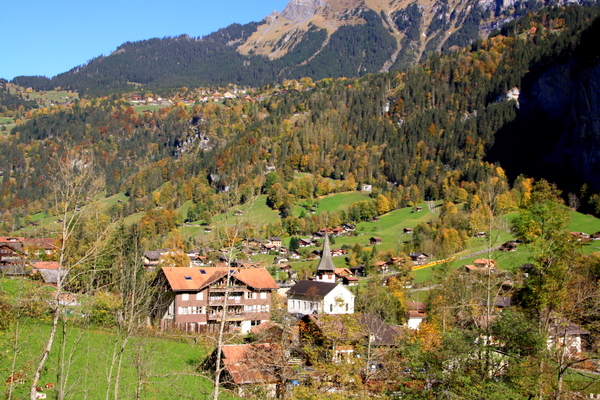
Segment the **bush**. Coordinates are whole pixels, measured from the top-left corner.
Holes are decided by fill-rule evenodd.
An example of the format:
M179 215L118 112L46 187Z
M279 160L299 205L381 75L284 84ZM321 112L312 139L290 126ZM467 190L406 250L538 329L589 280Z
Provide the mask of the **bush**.
M106 292L98 292L94 297L93 303L91 307L90 318L90 322L100 325L110 327L117 325L117 314L121 304L121 300L118 295Z

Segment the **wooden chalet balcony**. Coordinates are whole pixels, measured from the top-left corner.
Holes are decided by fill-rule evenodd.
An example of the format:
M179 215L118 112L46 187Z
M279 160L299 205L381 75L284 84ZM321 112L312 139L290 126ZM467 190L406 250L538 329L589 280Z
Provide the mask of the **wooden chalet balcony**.
M230 293L233 292L246 292L247 288L244 286L228 286L230 287L222 286L210 286L208 289L209 293L217 292L221 292L224 293L227 289Z
M248 313L243 311L241 312L230 312L225 315L226 321L235 321L248 319L247 318ZM224 317L222 312L218 313L212 313L208 314L208 320L220 320Z
M208 299L208 304L211 305L224 305L225 303L225 298L224 296L218 297L214 296L210 297L210 295ZM243 304L244 300L243 297L230 297L226 300L228 305Z

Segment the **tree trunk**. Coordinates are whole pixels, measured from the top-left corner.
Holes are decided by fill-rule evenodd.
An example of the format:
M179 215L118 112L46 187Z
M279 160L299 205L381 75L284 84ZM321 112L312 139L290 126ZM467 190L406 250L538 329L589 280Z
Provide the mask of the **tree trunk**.
M51 330L43 352L35 373L33 377L32 383L30 389L30 400L36 400L37 391L36 389L38 385L40 377L44 367L49 354L52 348L54 341L57 329L60 316L60 309L58 305L58 299L57 297L55 308L53 311L53 317Z

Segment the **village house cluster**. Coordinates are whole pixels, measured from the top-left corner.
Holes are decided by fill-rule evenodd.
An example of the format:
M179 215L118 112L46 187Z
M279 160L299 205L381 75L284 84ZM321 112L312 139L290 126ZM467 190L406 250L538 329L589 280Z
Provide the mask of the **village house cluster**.
M65 275L66 271L60 268L59 262L53 261L58 250L58 245L55 239L49 238L0 237L0 273L7 276L39 276L45 283L56 283L59 277Z
M270 397L275 397L280 390L281 378L277 374L282 372L295 377L294 382L302 381L311 372L299 372L298 366L303 364L302 355L292 351L304 340L317 338L321 346L329 346L331 364L350 363L362 354L355 353L364 341L375 350L375 356L368 360L368 370L375 376L383 364L377 356L394 347L407 331L418 330L427 317L429 305L424 302L411 301L406 303L406 312L403 325L390 325L367 310L356 313L356 294L352 289L366 273L364 265L348 268L336 268L333 257L345 254L342 249L331 249L330 238L346 234L356 228L351 225L315 232L311 237L299 240L299 247L315 246L318 240L323 240L323 248L310 253L312 259L320 260L311 278L298 280L290 264L284 264L294 255L284 245L281 238L243 239L239 245L247 260L230 259L231 249L226 248L208 255L197 249L187 253L166 249L145 252L143 259L146 270L155 273L153 285L159 289L153 303L151 319L157 328L164 331L174 330L203 334L216 334L224 322L225 332L248 335L255 339L251 343L224 345L220 354L224 368L224 382L242 396L252 388L260 387ZM53 258L58 245L53 238L31 239L20 237L0 237L0 268L5 275L39 275L47 283L54 283L63 271ZM548 346L558 344L573 354L581 353L588 332L578 326L558 318L551 321ZM473 282L483 282L490 276L505 286L513 285L509 274L499 268L495 259L480 258L462 266L459 273ZM420 251L374 263L375 271L382 274L381 285L386 286L392 277L400 276L390 271L408 263L416 269L431 262L431 256ZM495 297L489 309L491 314L475 320L476 324L489 324L511 306L511 296L500 295ZM276 281L264 266L251 260L251 256L259 253L274 255L273 265L293 278L284 283ZM277 372L266 370L257 360L270 359L282 368ZM285 313L284 324L272 322L274 311ZM216 351L205 362L204 368L215 368ZM511 241L502 246L503 251L514 251L519 241ZM182 267L171 261L183 258L189 261L189 267ZM374 246L382 242L380 237L371 237L368 242ZM357 324L358 329L349 329L346 324ZM288 342L289 350L282 347L281 342ZM526 263L521 268L525 274L529 267Z

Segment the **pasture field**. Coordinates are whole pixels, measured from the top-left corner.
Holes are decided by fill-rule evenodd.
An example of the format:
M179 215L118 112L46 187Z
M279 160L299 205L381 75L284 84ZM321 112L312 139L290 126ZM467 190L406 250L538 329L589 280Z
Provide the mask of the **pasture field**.
M212 391L212 384L197 367L201 364L207 354L207 347L197 342L196 338L189 336L184 338L164 337L150 334L131 337L124 352L118 398L136 398L136 393L139 389L142 398L151 399L191 399L208 398ZM57 335L54 348L58 350L64 343L67 356L67 386L69 399L102 399L109 394L114 397L114 376L116 364L112 372L113 376L111 383L110 374L111 361L119 341L115 333L102 329L69 327L65 337ZM11 370L25 371L30 378L23 384L17 384L14 389L13 398L17 399L28 398L28 385L50 329L50 323L37 320L21 319L17 325L7 332L0 347L3 353L10 356L0 358L0 373L4 376L10 375ZM57 374L59 370L59 351L54 351L50 355L40 381L42 386L47 383L57 384ZM220 399L235 399L238 398L224 391ZM47 398L53 398L56 389L46 389ZM13 356L15 347L17 351L14 370L12 367Z
M171 107L168 105L134 105L136 106L132 106L135 111L139 113L140 113L147 110L152 111L160 110L161 109L167 107Z
M373 251L369 242L371 237L379 237L383 242L376 245L376 251L401 251L406 243L410 241L412 234L403 233L404 228L414 228L420 223L432 221L437 218L437 214L430 211L426 203L421 203L422 211L415 212L412 207L403 208L380 216L378 220L358 223L355 232L348 236L342 236L333 239L332 248L339 248L345 245L350 248L358 244L367 251ZM266 195L260 195L248 203L232 208L226 213L214 216L209 226L213 229L213 233L206 233L198 221L179 228L183 235L195 238L204 237L210 239L214 234L215 228L222 226L232 226L238 224L251 224L259 229L268 224L273 224L279 221L278 211L270 209L266 204ZM413 272L415 283L420 284L432 280L443 268L454 269L471 262L477 258L486 258L490 256L486 249L499 246L507 241L516 239L509 231L512 220L519 214L514 212L504 216L500 226L487 238L471 238L468 249L457 254L455 260L447 265L437 266L423 269ZM318 199L318 204L315 208L317 213L345 209L355 202L370 198L358 191L332 194ZM509 271L524 263L531 261L531 255L526 245L520 245L517 251L508 253L497 251L491 252L491 257L497 261L500 268ZM568 229L573 232L585 232L591 234L600 231L600 220L590 215L572 212L572 220ZM57 217L47 216L42 212L29 217L30 222L35 223L15 233L25 235L34 233L39 230L56 231L58 227ZM120 202L125 204L129 199L123 192L100 200L103 208L107 210ZM584 254L600 251L600 241L591 241L582 245ZM317 265L318 261L306 262L291 262L295 269L304 271ZM138 223L144 213L136 213L125 218L125 224ZM186 201L178 210L184 219L192 205L192 201ZM333 262L339 267L346 267L345 257L336 257ZM274 256L264 256L259 259L268 266ZM442 202L438 201L434 204L438 209ZM243 214L238 216L233 214L238 210ZM282 236L287 246L289 238ZM302 206L296 209L305 210Z
M124 350L118 399L136 398L136 391L140 391L140 398L151 399L173 399L208 398L212 390L212 384L204 371L198 368L212 349L213 344L206 336L179 332L175 335L158 333L142 329L138 334L131 337ZM111 375L111 365L122 341L115 329L93 326L80 317L81 313L77 306L72 306L68 312L70 323L63 336L60 328L41 377L40 386L50 383L57 384L61 361L59 349L63 348L65 356L67 398L72 399L97 399L114 396L114 378L117 365L113 365ZM14 371L24 371L31 380L51 328L50 316L42 314L37 318L21 317L0 334L0 376L7 377ZM9 303L19 304L22 295L29 297L34 293L49 295L56 288L23 278L0 278L0 291ZM24 384L16 384L12 399L28 399L28 379ZM55 389L46 389L47 398L54 398ZM224 391L220 399L238 399Z
M251 201L245 204L231 208L227 213L217 215L213 217L210 226L212 228L223 226L233 226L239 224L251 224L259 227L279 221L279 212L270 208L266 205L266 195L260 195ZM201 221L195 221L191 223L196 226L184 226L180 229L182 233L189 235L193 237L206 235L204 232L204 226L199 226ZM187 202L178 210L184 219L191 204L187 205ZM241 211L243 215L235 216L234 214L237 210Z
M52 91L36 92L32 92L24 94L29 97L30 100L38 99L38 98L42 99L43 105L49 105L52 103L63 103L75 100L79 98L78 93L69 91L60 91L50 90Z

